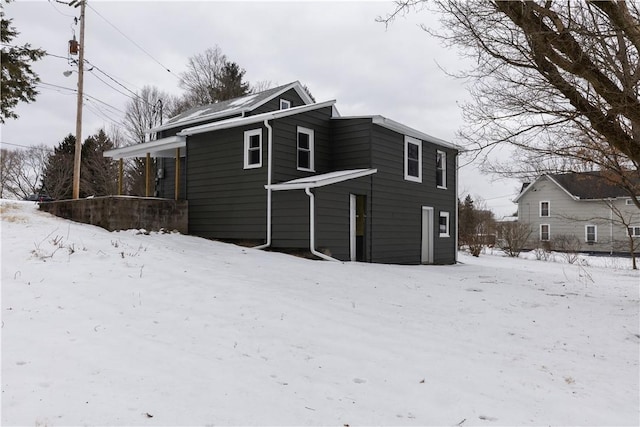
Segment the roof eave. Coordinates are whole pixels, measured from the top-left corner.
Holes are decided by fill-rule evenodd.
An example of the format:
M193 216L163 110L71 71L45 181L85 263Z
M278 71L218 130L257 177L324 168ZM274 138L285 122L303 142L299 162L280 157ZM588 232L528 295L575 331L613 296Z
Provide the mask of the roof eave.
M169 137L134 145L108 150L103 152L103 156L115 159L119 159L146 156L147 153L157 153L169 150L182 148L186 146L186 137L180 136L172 136Z
M218 130L231 128L248 124L262 122L268 120L280 118L334 105L336 101L332 100L321 103L311 104L287 109L268 112L255 115L215 122L184 129L176 134L180 136L188 136Z

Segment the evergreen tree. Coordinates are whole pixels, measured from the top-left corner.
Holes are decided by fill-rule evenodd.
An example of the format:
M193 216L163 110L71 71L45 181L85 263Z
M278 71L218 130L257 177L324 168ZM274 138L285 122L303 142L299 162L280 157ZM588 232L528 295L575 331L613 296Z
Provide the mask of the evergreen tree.
M117 165L113 160L103 156L103 152L115 147L102 128L96 135L91 136L86 139L82 147L82 154L80 192L81 197L94 196L103 196L116 194L117 190Z
M46 164L42 180L43 184L43 189L48 195L57 200L64 199L72 199L72 191L73 166L76 140L74 135L70 134L62 140L49 157Z
M80 183L80 197L113 195L117 192L117 164L112 160L103 156L104 151L113 148L113 143L102 129L96 134L88 137L82 145L82 153ZM69 134L54 150L53 154L49 156L43 175L43 188L53 199L72 199L72 186L75 146L75 136Z
M16 46L10 45L11 41L19 34L11 24L12 20L4 18L4 12L0 10L1 25L0 30L0 40L3 46L1 51L0 66L1 73L0 106L0 123L4 123L5 119L18 117L14 110L19 101L28 103L34 101L37 94L35 87L39 80L39 76L31 69L31 63L41 58L46 52L40 49L32 49L30 45Z
M213 98L218 102L243 96L248 94L250 91L249 83L241 81L243 78L246 71L234 62L230 62L226 61L220 71L217 85L213 91Z

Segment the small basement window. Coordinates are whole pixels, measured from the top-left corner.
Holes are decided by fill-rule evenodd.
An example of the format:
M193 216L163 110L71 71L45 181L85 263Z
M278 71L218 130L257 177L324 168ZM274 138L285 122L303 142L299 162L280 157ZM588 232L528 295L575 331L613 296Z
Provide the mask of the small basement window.
M450 237L449 229L450 229L449 225L449 221L450 217L449 212L445 212L441 211L439 215L439 237Z
M262 165L262 129L255 129L244 132L244 169L260 168Z
M305 171L314 171L314 130L298 126L297 131L297 169Z
M404 176L405 180L421 183L422 181L422 145L420 140L405 135L405 148L404 171Z

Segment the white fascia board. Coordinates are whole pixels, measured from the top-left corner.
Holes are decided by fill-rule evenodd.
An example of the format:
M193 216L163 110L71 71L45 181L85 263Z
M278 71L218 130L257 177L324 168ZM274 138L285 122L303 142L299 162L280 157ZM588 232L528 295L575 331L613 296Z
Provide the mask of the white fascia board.
M524 196L542 177L543 176L540 176L526 187L523 191L521 191L519 195L517 195L515 199L514 198L513 203L518 203L520 198Z
M334 105L336 101L332 100L327 102L305 105L284 110L280 110L258 114L253 116L249 116L224 120L184 129L176 135L187 136L218 130L236 127L251 124L293 115L309 111Z
M274 191L295 190L300 189L315 188L334 184L371 175L377 173L377 169L357 169L355 170L349 170L333 172L301 178L277 184L265 185L265 189Z
M246 114L247 109L236 109L233 108L206 115L200 116L187 120L170 123L146 130L145 134L155 133L157 132L166 130L181 126L189 125L195 123L218 118L222 117L242 115Z
M186 138L182 136L173 136L169 137L130 146L104 151L102 156L117 159L139 157L144 157L148 153L153 154L172 149L183 148L186 146Z
M408 136L416 138L452 149L459 151L462 151L462 147L456 145L444 140L427 134L395 121L379 115L372 116L372 123Z
M260 103L254 105L251 109L251 111L278 97L290 89L294 89L305 103L307 105L314 103L302 86L298 80L292 83L282 88L282 89L261 101Z

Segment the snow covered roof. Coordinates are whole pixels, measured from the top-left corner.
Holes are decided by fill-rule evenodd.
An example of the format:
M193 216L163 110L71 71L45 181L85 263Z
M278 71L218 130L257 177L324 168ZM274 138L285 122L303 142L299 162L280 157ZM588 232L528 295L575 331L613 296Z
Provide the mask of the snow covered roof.
M337 114L334 105L336 100L331 100L324 102L305 105L282 110L272 111L245 117L236 117L204 124L184 129L176 134L182 136L186 136L203 133L211 131L240 126L249 124L262 122L267 120L290 116L304 112L326 107L334 107L334 114Z
M298 81L273 88L257 93L203 106L195 107L173 117L162 125L148 130L147 133L151 133L200 122L217 118L240 115L246 112L252 111L285 92L291 89L296 91L306 104L310 104L314 102Z
M358 178L370 175L377 173L377 169L357 169L353 170L349 170L337 171L300 178L276 184L269 185L265 185L265 189L270 189L274 191L302 189L320 187Z

